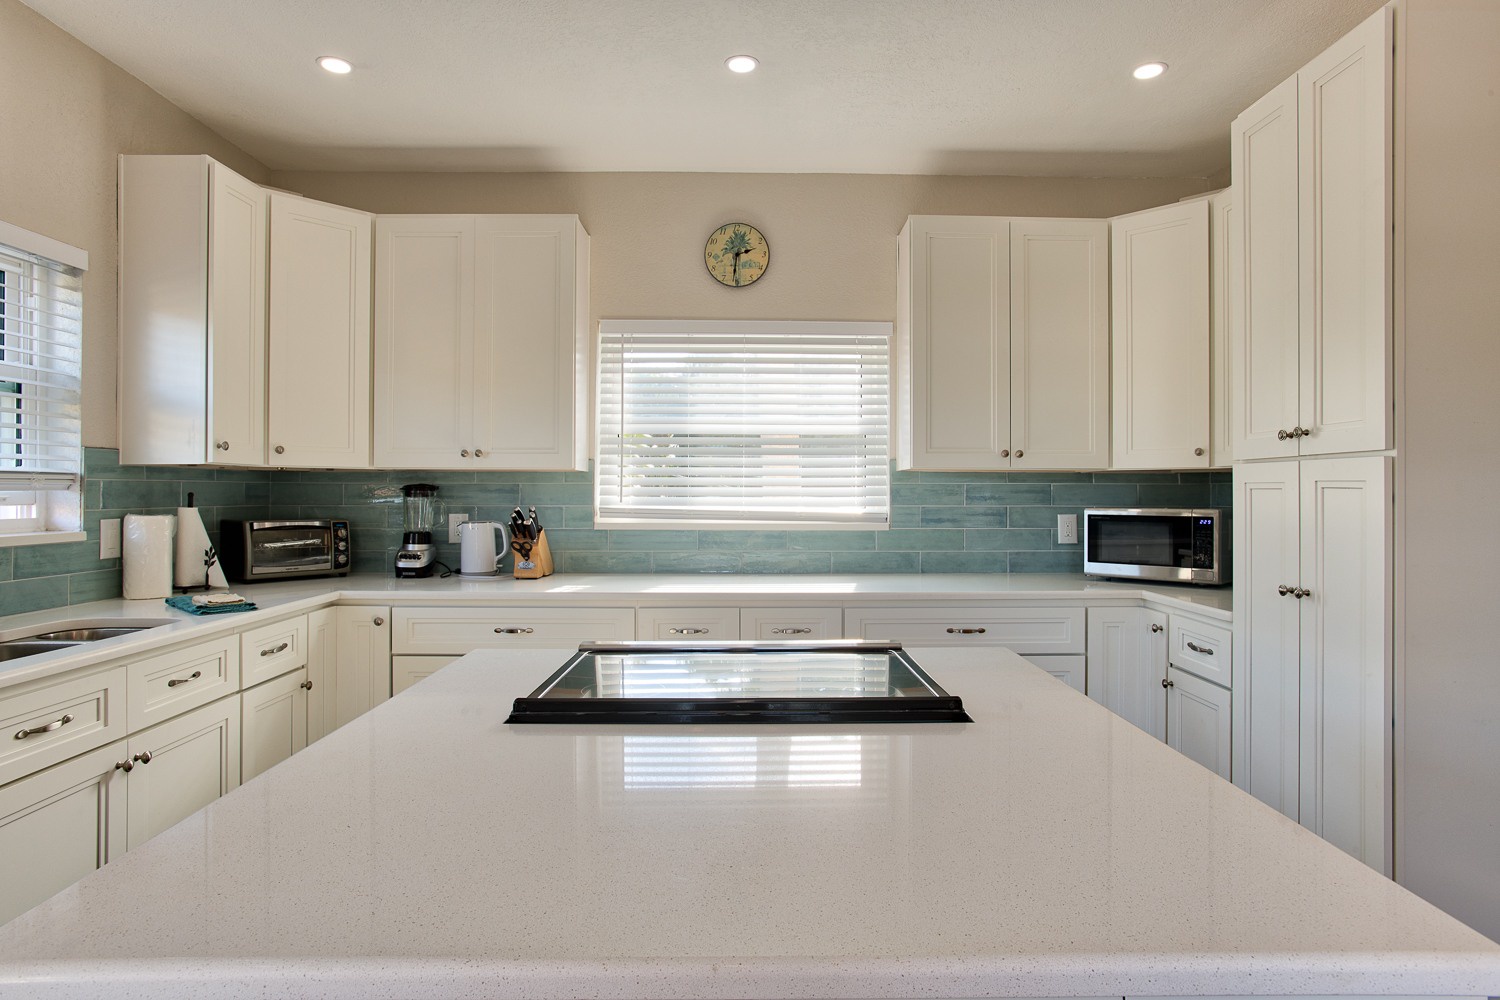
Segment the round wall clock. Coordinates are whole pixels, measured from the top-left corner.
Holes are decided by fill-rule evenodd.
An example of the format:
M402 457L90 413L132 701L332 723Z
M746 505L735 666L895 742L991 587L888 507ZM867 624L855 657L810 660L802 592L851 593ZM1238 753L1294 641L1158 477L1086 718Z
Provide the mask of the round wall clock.
M731 223L720 227L711 234L705 246L705 263L710 274L722 284L734 287L748 286L760 278L769 266L769 246L763 235L754 227L744 223Z

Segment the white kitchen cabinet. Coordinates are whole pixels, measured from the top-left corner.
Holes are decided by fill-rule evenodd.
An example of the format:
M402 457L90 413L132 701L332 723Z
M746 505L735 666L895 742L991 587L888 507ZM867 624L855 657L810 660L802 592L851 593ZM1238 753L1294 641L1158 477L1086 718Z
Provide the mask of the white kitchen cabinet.
M325 709L331 708L332 728L338 728L391 697L391 609L387 607L347 606L336 608L336 654L333 658L332 671L324 671Z
M331 696L334 690L337 673L339 608L329 607L310 612L307 616L307 694L307 741L310 745L338 727L335 699Z
M122 739L0 788L0 887L0 925L6 922L122 854L126 848L126 777L115 766L126 759L126 743Z
M1029 657L1029 661L1055 678L1064 682L1081 694L1086 693L1087 681L1087 657L1080 655L1046 655Z
M308 618L304 615L297 616L257 627L240 634L241 686L246 689L306 665L308 661Z
M241 690L239 636L231 635L132 660L127 667L127 725L132 733Z
M1194 676L1173 666L1168 666L1165 680L1166 741L1168 745L1227 780L1231 777L1231 692L1227 689Z
M1392 538L1391 461L1379 456L1235 466L1237 574L1234 617L1239 664L1234 680L1242 716L1236 726L1245 742L1237 779L1256 795L1378 870L1390 872L1392 791L1392 639L1388 624L1392 590Z
M241 696L241 781L247 781L306 747L308 742L307 668L300 668L244 691Z
M586 469L589 238L575 215L451 216L382 216L376 222L375 333L375 464L380 467L463 469Z
M1237 205L1232 222L1242 270L1236 285L1242 290L1231 331L1234 368L1233 450L1237 460L1384 450L1393 444L1392 186L1393 58L1391 9L1383 8L1236 119L1231 130L1231 156Z
M1158 739L1167 739L1167 724L1164 688L1168 665L1167 614L1148 608L1090 608L1087 615L1088 655L1088 695L1118 715Z
M131 736L126 745L126 757L132 765L129 771L126 846L131 850L240 785L240 696L231 695Z
M940 606L864 605L845 609L845 636L857 639L898 641L909 646L1000 645L1026 656L1080 654L1085 653L1085 612L1083 607L1038 607L983 604L957 604Z
M392 658L392 696L400 694L414 684L460 658L454 655L444 656L426 656L396 655Z
M119 157L119 324L120 458L126 464L219 464L256 467L265 463L268 197L263 189L204 155L128 155Z
M1108 385L1107 224L1102 220L935 216L911 216L900 233L897 338L897 468L938 470L1069 469L1106 468L1108 463Z
M371 463L371 313L370 306L372 217L368 213L275 192L270 197L270 263L268 331L268 464L279 467L322 468L368 468Z
M1234 314L1234 305L1242 294L1240 286L1244 270L1232 265L1237 255L1232 251L1231 230L1236 207L1234 191L1229 187L1210 196L1210 274L1211 386L1210 391L1211 467L1227 468L1233 459L1231 405L1231 368L1230 327Z
M6 690L0 700L0 734L5 734L0 744L0 785L126 736L126 667L113 664L102 669L76 672L62 677L48 678Z
M740 636L747 640L807 641L842 638L844 634L842 607L747 607L740 611Z
M1210 205L1205 198L1168 205L1111 220L1112 378L1112 469L1175 469L1208 468L1212 459L1211 396Z
M633 608L542 607L502 606L498 607L395 607L392 651L405 655L462 655L480 648L520 648L575 647L581 642L635 639L636 613Z
M705 607L661 608L639 608L636 613L636 634L639 638L654 640L738 640L741 636L741 613L739 607Z

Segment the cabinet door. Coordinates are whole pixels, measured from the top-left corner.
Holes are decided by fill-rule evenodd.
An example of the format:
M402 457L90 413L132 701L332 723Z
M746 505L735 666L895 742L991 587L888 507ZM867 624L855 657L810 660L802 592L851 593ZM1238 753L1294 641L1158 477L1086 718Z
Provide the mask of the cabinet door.
M1167 670L1166 737L1167 744L1227 780L1231 776L1230 759L1231 742L1230 709L1231 697L1229 691L1171 667Z
M774 607L743 608L740 612L740 636L748 640L782 640L805 641L842 638L843 634L843 613L840 607L810 607L796 608Z
M308 717L307 704L307 670L303 668L246 690L241 696L241 781L247 781L307 746Z
M419 681L431 675L444 666L460 658L456 656L420 656L398 655L392 657L392 692L393 696L401 693Z
M1298 288L1298 167L1297 79L1292 77L1237 117L1231 127L1231 164L1236 205L1231 221L1231 241L1238 249L1239 289L1230 336L1233 362L1232 427L1234 456L1237 460L1296 456L1297 439L1278 436L1298 426L1299 293Z
M374 465L383 468L472 468L474 389L474 220L472 216L382 216L376 220L374 343L374 392L375 396Z
M391 697L391 644L390 609L386 607L337 607L337 653L330 690L324 697L332 700L334 728L340 727Z
M1210 461L1210 331L1209 203L1203 199L1171 205L1111 220L1111 247L1113 448L1111 466L1124 469L1208 468Z
M1388 875L1390 870L1392 689L1391 606L1391 459L1372 457L1302 462L1301 586L1312 593L1297 602L1301 612L1301 822L1340 848Z
M0 925L55 894L124 852L126 845L126 775L115 770L115 764L126 759L126 744L121 740L0 788L0 901Z
M1235 208L1235 197L1231 187L1210 197L1210 277L1211 387L1210 391L1211 467L1228 468L1233 457L1231 423L1230 327L1234 317L1234 305L1241 296L1242 268L1236 266L1238 252L1230 237Z
M1299 810L1300 642L1298 599L1282 590L1300 586L1299 484L1297 461L1234 465L1234 640L1237 658L1234 738L1237 742L1235 782L1266 803L1296 820Z
M1079 655L1047 655L1030 657L1029 661L1042 669L1055 678L1062 681L1082 694L1086 692L1087 682L1087 657Z
M271 195L268 402L268 464L281 467L368 468L370 464L371 325L370 321L371 215L290 195Z
M1011 468L1024 469L1103 469L1109 466L1109 366L1108 223L1103 220L1071 219L1012 219L1010 226L1010 349Z
M900 251L903 260L897 296L905 308L898 308L897 341L899 389L897 429L897 467L902 469L993 470L1010 468L1010 238L1007 218L940 216L912 216L903 232Z
M337 679L338 645L338 613L340 608L321 608L308 614L308 636L307 681L309 685L307 703L307 742L311 744L337 728L337 702L334 696Z
M1164 613L1144 608L1089 608L1087 614L1088 642L1088 695L1129 722L1159 739L1166 738L1166 726L1163 684L1166 677L1168 655L1167 636L1167 617Z
M1382 450L1392 446L1392 301L1390 293L1392 222L1392 11L1385 7L1306 66L1298 73L1300 186L1300 426L1312 432L1298 442L1302 455Z
M213 464L264 465L265 459L266 313L268 198L264 189L210 160L208 338L208 461Z
M563 215L478 216L474 252L475 282L473 380L474 418L472 442L464 446L476 449L475 467L534 470L579 470L587 468L586 389L589 366L588 313L589 239L575 216Z
M240 696L233 695L134 735L127 742L127 754L132 760L150 754L129 772L129 799L127 815L127 848L131 850L240 785Z
M736 640L740 638L740 610L736 608L695 608L641 608L636 611L636 635L642 639L659 640Z

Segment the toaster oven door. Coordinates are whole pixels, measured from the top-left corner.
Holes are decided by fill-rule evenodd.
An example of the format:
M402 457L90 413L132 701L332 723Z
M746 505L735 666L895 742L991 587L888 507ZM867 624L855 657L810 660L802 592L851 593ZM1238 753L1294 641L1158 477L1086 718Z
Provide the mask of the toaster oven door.
M332 531L330 525L286 524L263 522L255 525L249 541L251 556L249 563L251 577L296 575L330 571L334 567Z

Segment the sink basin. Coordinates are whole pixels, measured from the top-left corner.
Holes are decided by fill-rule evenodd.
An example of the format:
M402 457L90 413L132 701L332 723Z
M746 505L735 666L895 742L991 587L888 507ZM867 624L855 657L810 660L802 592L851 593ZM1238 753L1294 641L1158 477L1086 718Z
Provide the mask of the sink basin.
M111 626L107 627L95 627L77 628L39 633L24 641L52 641L72 644L95 641L142 631L154 626Z
M94 619L71 619L0 633L0 662L57 650L134 633L174 623L175 619L144 619L98 618Z
M24 639L5 642L0 642L0 662L12 660L41 653L68 648L81 644L80 642L66 641L54 641Z

